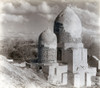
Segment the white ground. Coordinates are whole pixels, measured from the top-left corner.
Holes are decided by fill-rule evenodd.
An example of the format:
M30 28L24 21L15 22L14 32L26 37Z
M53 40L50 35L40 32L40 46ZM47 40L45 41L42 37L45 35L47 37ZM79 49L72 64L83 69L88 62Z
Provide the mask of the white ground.
M51 86L50 85L36 75L34 71L30 68L25 68L23 67L22 69L22 65L18 65L18 64L11 63L12 61L11 62L7 60L7 58L1 55L0 56L0 88L43 88L47 86Z
M0 56L0 88L71 88L73 87L63 86L57 86L49 84L43 77L42 73L37 73L34 68L35 67L31 68L27 68L25 67L25 63L19 64L18 66L18 63L15 63L11 60L9 60L5 57L1 55ZM93 88L92 86L91 88ZM99 88L98 86L97 88Z
M34 68L35 67L29 68L25 67L25 63L20 64L16 63L15 64L12 60L8 60L5 56L0 55L0 88L68 88L65 86L57 86L49 84L43 77L42 73L39 72L39 73L36 72Z

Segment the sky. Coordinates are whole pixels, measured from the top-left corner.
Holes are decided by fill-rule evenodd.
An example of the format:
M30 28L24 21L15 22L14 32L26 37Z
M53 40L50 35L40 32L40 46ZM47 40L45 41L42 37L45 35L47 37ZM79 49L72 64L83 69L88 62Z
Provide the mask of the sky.
M97 26L94 28L95 25L97 25L97 21L96 19L99 13L98 12L98 3L80 2L71 2L68 0L57 0L59 1L53 0L52 1L46 0L41 0L43 1L37 0L0 0L0 34L1 40L5 38L9 38L20 37L38 39L39 34L45 30L49 28L53 31L54 21L57 16L66 6L70 6L75 7L75 6L81 8L82 10L84 9L88 10L94 14L95 15L89 18L92 19L90 18L94 19L92 21L96 24L91 28L91 27L88 28L93 30L96 28L97 30L98 28ZM82 24L86 26L86 22L82 22L84 23ZM88 15L84 10L83 13ZM90 25L93 23L89 24L88 25L88 26L92 26ZM87 19L86 17L85 19Z
M29 33L33 33L30 35L34 35L34 31L36 35L37 34L39 34L37 33L44 31L42 30L46 30L49 25L51 28L52 21L56 15L55 16L56 12L55 11L53 11L57 9L58 11L58 6L55 6L51 7L46 3L48 2L42 2L38 4L32 5L35 3L31 3L24 1L20 1L22 2L14 3L10 2L4 3L0 3L1 10L0 19L0 23L2 28L1 28L3 31L3 35L5 36L9 36L10 38L9 34L11 34L13 36L12 34L16 35L16 33L20 35L21 36L26 35L24 34L29 35Z
M67 7L72 7L70 8L74 11L81 21L82 25L82 39L85 47L90 51L89 54L92 50L92 54L98 57L100 57L100 21L100 17L99 12L100 2L95 1L93 0L93 2L90 2L90 0L82 1L70 0L72 1L66 0L40 0L42 1L38 0L0 0L0 40L8 39L13 40L16 38L23 39L32 39L37 41L40 34L40 33L49 28L49 29L53 30L54 24L54 22L59 13L65 9Z

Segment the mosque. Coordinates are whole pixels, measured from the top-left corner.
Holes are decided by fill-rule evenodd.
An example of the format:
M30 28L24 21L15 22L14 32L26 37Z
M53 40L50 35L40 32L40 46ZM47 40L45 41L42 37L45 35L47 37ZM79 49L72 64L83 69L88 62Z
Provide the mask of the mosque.
M54 29L53 31L49 29L46 30L40 34L38 42L38 62L40 67L41 65L41 68L45 77L49 83L56 85L71 85L74 87L79 88L84 86L89 87L93 86L92 85L92 77L96 77L97 75L97 70L99 70L100 72L100 62L99 60L95 61L98 63L98 67L92 67L88 65L87 50L84 46L82 42L82 27L80 19L78 17L73 10L69 7L66 8L66 9L59 14L55 20L54 25Z

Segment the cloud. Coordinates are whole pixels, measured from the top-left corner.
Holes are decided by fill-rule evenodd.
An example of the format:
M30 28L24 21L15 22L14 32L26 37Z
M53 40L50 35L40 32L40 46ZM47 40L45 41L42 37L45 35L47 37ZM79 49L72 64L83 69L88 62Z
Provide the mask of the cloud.
M21 15L19 14L23 15L21 14L31 13L29 12L33 13L36 13L41 16L48 20L53 20L56 13L56 10L57 12L59 8L58 5L54 6L53 7L49 5L46 1L41 2L39 5L33 5L28 2L24 1L21 1L16 4L10 2L4 3L2 3L0 8L2 9L3 13L10 14L15 14L13 15L17 14Z
M56 17L56 15L54 14L44 14L40 13L39 15L44 18L48 20L49 21L54 21Z
M98 7L97 9L97 4L96 3L92 3L86 2L85 7L86 8L91 11L93 12L97 11Z
M61 0L61 2L66 2L66 0Z
M3 12L10 13L19 13L19 14L23 13L32 12L36 12L36 7L31 5L30 3L23 1L25 2L21 2L18 4L19 5L15 7L15 5L9 2L10 3L1 3L3 4L1 8L3 11Z
M91 12L88 10L84 10L76 7L72 7L72 8L79 17L82 23L83 25L84 23L84 26L96 27L97 26L98 28L99 25L98 23L99 19L98 21L99 16L93 12Z
M36 6L34 6L27 2L21 2L21 4L19 8L27 12L36 12L37 11Z
M48 20L54 20L56 16L57 10L58 12L59 6L58 5L52 6L51 6L45 1L44 1L39 5L37 7L38 15L42 16L43 17Z
M51 12L51 7L44 1L38 6L37 10L38 8L38 12L39 11L43 13L47 13L46 14Z
M5 23L11 21L9 22L13 21L11 22L17 22L22 23L24 21L29 21L21 15L14 15L2 13L1 15L0 13L0 22L4 23L3 22Z
M0 8L4 11L3 12L11 13L15 11L15 9L12 3L4 3L6 4L2 3L2 7Z

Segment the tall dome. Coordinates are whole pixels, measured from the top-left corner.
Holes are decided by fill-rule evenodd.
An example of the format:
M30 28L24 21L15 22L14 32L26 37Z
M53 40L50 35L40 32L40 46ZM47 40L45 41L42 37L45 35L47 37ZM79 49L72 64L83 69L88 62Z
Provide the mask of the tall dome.
M54 26L54 31L57 36L58 39L61 43L61 41L66 42L70 42L79 41L81 39L82 27L81 22L79 18L75 13L70 7L68 7L58 15L55 21Z
M49 29L47 30L46 30L40 34L38 42L38 60L42 63L55 63L57 60L57 39L55 34Z

